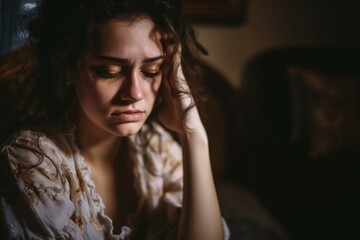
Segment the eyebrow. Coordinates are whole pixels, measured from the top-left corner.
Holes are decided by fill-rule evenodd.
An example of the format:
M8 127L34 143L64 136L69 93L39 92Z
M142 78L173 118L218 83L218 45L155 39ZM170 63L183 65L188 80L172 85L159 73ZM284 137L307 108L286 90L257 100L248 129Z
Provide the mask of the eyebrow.
M119 63L129 63L129 60L125 58L119 58L110 56L102 55L98 55L94 57L97 58L95 59L109 61ZM155 62L161 59L164 59L164 56L162 55L160 56L158 56L149 58L145 58L142 62L143 63L148 63Z

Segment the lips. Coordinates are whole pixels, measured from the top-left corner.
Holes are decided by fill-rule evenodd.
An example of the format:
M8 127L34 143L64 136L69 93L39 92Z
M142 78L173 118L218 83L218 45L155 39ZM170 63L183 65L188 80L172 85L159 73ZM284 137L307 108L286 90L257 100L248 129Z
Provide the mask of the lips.
M143 118L144 113L143 111L135 110L133 111L117 111L112 113L111 116L113 118L123 123L128 122L134 122L141 121Z

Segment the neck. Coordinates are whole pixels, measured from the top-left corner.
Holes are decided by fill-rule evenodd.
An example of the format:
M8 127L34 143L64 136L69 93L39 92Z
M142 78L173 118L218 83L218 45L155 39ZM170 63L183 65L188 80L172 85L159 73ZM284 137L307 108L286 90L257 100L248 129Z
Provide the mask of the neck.
M79 113L77 119L77 128L75 134L77 144L81 153L85 159L86 162L93 165L99 165L99 164L103 166L108 165L112 165L119 151L121 143L121 138L113 135L95 125L91 120L87 118L84 113Z

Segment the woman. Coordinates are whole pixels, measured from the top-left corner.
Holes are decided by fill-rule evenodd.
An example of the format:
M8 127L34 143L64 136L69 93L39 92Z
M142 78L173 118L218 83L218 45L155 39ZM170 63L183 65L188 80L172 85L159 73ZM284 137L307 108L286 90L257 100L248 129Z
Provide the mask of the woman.
M13 126L22 126L3 144L1 160L1 199L4 234L11 239L208 239L228 238L226 227L222 222L211 171L206 133L194 103L195 89L192 85L197 78L192 71L193 52L199 46L193 37L191 29L183 22L178 5L170 1L122 0L68 0L62 1L44 0L40 2L37 15L30 21L29 30L36 59L33 73L27 80L21 108L21 119ZM175 133L182 147L172 138L170 132Z

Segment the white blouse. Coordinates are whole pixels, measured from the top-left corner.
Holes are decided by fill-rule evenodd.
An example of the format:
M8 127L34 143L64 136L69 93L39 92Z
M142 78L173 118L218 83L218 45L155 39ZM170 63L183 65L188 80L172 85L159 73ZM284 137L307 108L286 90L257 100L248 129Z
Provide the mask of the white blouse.
M177 226L182 204L183 173L182 168L182 155L181 148L171 135L158 124L153 123L151 126L145 125L139 134L127 138L129 145L129 155L134 164L134 185L136 192L140 199L136 214L129 218L128 226L122 226L120 234L113 234L113 225L111 220L104 212L105 207L100 197L96 192L94 183L91 179L89 169L75 143L73 131L65 132L53 131L49 134L41 134L38 143L41 152L37 151L35 146L37 133L32 131L24 131L11 138L2 146L0 168L0 204L1 208L0 217L3 224L1 233L8 234L8 239L89 239L93 240L112 239L130 239L139 235L137 227L140 223L146 230L144 239L175 239ZM223 220L225 240L229 238L229 232ZM141 222L145 211L146 221Z

